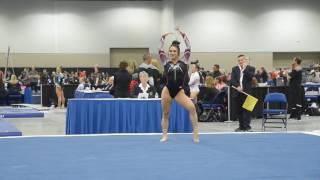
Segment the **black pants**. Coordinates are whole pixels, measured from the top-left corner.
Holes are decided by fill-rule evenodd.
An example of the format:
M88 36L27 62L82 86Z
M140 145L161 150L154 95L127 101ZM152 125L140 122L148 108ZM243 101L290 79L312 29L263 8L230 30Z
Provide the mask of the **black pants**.
M305 100L304 93L305 95L304 89L303 87L299 85L300 86L289 86L289 90L288 101L289 106L290 118L294 118L301 119L301 115L303 111L304 103L304 98Z
M242 106L246 98L246 96L242 94L240 94L236 97L233 97L233 102L235 106L236 115L236 119L240 120L239 121L239 128L243 130L246 130L251 129L250 122L251 124L251 112L246 110L247 109L242 108Z

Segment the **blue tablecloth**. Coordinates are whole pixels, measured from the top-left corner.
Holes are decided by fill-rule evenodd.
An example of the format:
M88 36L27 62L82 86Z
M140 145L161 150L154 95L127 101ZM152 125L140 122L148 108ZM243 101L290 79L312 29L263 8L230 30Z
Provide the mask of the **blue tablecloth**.
M108 93L110 92L100 91L89 92L83 91L75 91L75 95L74 93L75 98L110 98L114 97L110 94Z
M142 100L138 99L70 99L68 105L66 127L66 134L83 134L106 133L150 133L161 132L161 120L162 116L161 99L146 99ZM192 128L188 112L174 101L173 101L170 113L170 117L169 132L192 132Z
M26 89L25 87L24 94L24 103L31 104L32 104L32 91L31 87L27 87Z

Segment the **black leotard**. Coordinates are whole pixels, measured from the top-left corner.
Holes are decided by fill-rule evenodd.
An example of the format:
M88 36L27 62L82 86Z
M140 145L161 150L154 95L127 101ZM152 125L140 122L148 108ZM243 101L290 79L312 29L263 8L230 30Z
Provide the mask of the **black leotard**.
M181 89L185 89L187 87L188 77L188 69L187 65L183 62L179 60L176 64L170 61L165 64L164 67L164 74L166 78L166 87L168 88L170 96L173 98L176 96Z
M186 48L183 57L174 64L167 56L163 49L164 43L164 37L161 38L160 43L159 54L161 63L164 65L164 75L166 78L166 87L168 88L170 96L173 98L176 96L181 89L184 89L186 95L189 95L189 91L188 80L189 82L188 68L187 64L188 64L191 52L191 49L189 41L186 35L182 35L185 42Z

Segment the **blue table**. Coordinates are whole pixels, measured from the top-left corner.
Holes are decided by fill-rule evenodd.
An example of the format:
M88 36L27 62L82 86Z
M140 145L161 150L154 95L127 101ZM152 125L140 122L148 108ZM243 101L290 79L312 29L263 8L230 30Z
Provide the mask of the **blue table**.
M74 93L75 98L111 98L113 97L109 92L105 91L75 91L75 95Z
M70 99L68 104L66 126L66 134L83 134L106 133L156 133L161 132L161 120L162 116L161 99L113 99ZM170 117L169 132L192 132L192 128L188 112L174 101L173 101L170 113Z

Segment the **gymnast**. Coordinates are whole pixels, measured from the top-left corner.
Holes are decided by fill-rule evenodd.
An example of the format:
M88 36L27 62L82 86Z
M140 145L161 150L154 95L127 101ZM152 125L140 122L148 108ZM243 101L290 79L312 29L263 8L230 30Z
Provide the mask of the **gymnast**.
M163 49L164 43L166 36L173 33L167 33L162 35L160 43L159 54L161 62L164 66L164 75L166 78L166 82L161 94L161 100L163 113L162 116L162 137L159 142L167 142L168 139L169 114L172 98L181 105L188 110L192 124L193 130L193 143L199 143L198 126L198 120L195 105L186 94L185 92L188 85L188 64L190 56L191 51L189 41L185 33L178 28L176 29L185 41L186 47L183 57L180 58L180 41L173 41L169 48L169 58Z

